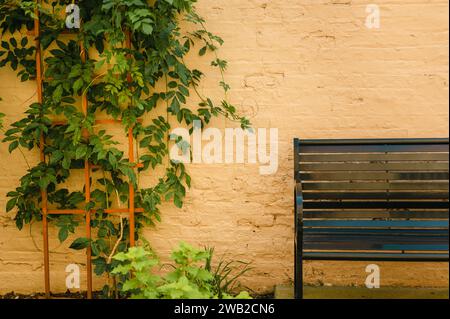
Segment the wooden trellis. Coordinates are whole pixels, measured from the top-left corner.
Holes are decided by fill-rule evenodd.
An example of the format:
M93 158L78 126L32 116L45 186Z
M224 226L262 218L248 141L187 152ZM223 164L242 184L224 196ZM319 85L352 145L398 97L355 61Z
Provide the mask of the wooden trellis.
M50 266L48 224L48 215L85 215L86 229L86 238L91 239L91 215L94 211L79 210L75 209L63 210L48 209L48 199L46 190L41 190L42 202L43 232L44 260L44 269L45 291L46 298L50 298ZM40 27L39 11L36 7L35 14L34 29L32 34L35 38L36 54L36 69L37 95L38 103L43 104L43 84L44 80L43 76L42 53L40 41L41 28ZM135 190L133 185L130 181L129 186L129 208L125 209L106 209L104 213L111 214L128 214L130 231L130 236L129 241L131 246L135 246L135 213L143 213L143 208L135 208ZM90 244L86 250L87 293L87 298L92 300L92 254ZM90 203L91 185L91 170L98 167L86 160L84 166L85 192L85 202ZM133 128L128 129L128 153L129 161L135 169L144 165L135 162ZM45 162L45 135L42 133L40 137L40 158L41 162ZM85 91L82 96L82 110L85 116L88 114L88 98ZM121 123L121 120L107 119L95 120L95 124L110 124ZM87 51L80 42L82 62L86 62L87 58ZM131 50L131 33L127 32L125 47ZM89 132L85 129L82 136L87 139L89 138ZM52 125L63 125L66 123L58 122L53 122ZM131 75L128 75L128 83L132 82ZM37 0L38 4L41 1Z

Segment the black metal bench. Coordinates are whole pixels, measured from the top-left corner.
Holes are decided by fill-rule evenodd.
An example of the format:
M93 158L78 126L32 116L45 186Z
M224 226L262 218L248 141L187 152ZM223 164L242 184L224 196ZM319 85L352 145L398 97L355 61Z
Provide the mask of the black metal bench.
M295 287L296 298L303 298L303 260L382 261L449 261L449 139L394 139L354 140L295 140L294 142L295 176L296 184L295 199L296 242L295 247Z

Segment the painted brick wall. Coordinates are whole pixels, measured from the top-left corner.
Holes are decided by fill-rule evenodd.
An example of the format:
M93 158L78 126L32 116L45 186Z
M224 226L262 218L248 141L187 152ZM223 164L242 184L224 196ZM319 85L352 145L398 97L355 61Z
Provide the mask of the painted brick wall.
M218 255L251 261L254 269L244 283L259 292L272 291L274 284L291 282L293 278L293 159L291 142L294 137L315 138L448 137L448 2L444 0L269 0L199 0L199 12L208 19L208 27L227 41L220 55L231 62L227 77L232 87L231 101L250 117L255 127L279 128L280 142L279 170L274 176L260 176L257 165L190 165L194 187L189 193L186 206L181 210L165 206L162 223L145 231L145 236L162 257L167 258L170 250L181 240L216 247ZM19 232L12 223L10 215L4 213L7 192L16 185L27 167L18 153L9 156L6 145L0 145L0 293L11 291L28 292L43 290L41 225L36 224ZM448 266L441 264L411 264L382 263L382 284L404 286L448 286ZM365 276L365 263L313 262L306 266L306 279L313 284L363 285ZM12 72L4 69L0 71L0 106L12 121L20 117L27 104L34 99L34 83L21 84ZM52 290L65 290L64 268L70 262L85 262L82 254L67 253L67 245L59 245L52 229L51 254ZM365 28L366 5L374 2L381 7L381 29ZM220 98L216 85L219 79L217 74L208 72L209 77L202 87L203 92ZM222 129L234 125L218 119L213 125ZM188 62L196 66L208 64L192 59ZM37 161L37 154L28 154L29 162Z

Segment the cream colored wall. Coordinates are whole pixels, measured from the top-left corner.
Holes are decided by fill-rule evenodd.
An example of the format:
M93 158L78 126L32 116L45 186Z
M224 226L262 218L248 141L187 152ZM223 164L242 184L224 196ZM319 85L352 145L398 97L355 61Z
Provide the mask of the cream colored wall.
M199 0L199 12L208 19L208 27L227 41L220 54L231 63L226 77L232 86L231 101L250 117L255 127L279 128L280 142L279 171L274 176L260 176L256 165L190 165L194 188L188 193L187 204L181 211L170 206L164 208L163 223L145 231L145 236L161 256L168 257L170 249L182 240L203 245L215 246L218 254L250 261L255 269L244 282L260 293L270 291L275 284L291 282L293 278L293 167L292 142L293 137L314 138L448 137L448 2L444 0L382 0L374 1L352 0ZM18 153L10 156L5 145L0 145L0 293L11 291L28 292L43 290L41 229L38 223L19 232L12 223L10 214L5 214L6 193L14 187L27 168ZM448 264L382 264L382 284L408 286L448 286ZM311 283L363 285L365 276L365 263L337 263L313 262L306 266L306 278ZM8 121L17 120L34 94L34 83L21 84L10 70L2 69L0 75L1 109L8 114ZM52 240L51 247L52 290L64 290L64 268L70 262L83 262L83 254L68 254L67 248ZM364 26L366 5L374 2L381 6L381 30L369 30ZM202 89L206 94L219 96L216 87L217 75L210 74ZM221 120L213 123L220 128L233 126ZM28 158L37 160L36 154L30 154ZM190 60L197 66L200 62Z

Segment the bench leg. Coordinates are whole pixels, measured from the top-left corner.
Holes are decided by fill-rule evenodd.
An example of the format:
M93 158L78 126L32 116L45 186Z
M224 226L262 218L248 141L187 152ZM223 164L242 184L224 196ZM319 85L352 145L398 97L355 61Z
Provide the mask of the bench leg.
M297 250L296 256L295 271L295 299L303 299L303 261Z
M294 220L295 226L295 250L294 255L295 261L294 265L295 265L294 287L295 299L303 299L303 255L302 257L303 250L303 229L299 214L302 207L298 207L297 196L297 191L294 195L295 197L295 222Z

